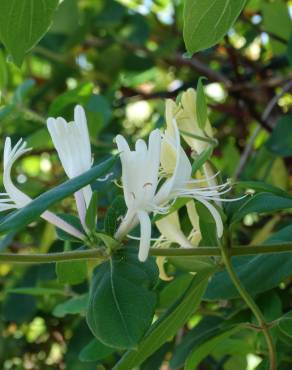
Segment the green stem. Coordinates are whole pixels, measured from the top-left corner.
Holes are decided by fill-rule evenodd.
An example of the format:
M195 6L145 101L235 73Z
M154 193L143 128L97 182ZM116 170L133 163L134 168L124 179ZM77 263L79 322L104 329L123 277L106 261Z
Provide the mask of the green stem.
M227 271L234 285L243 299L251 310L256 318L261 329L265 337L267 343L270 363L270 370L276 370L276 353L274 343L267 324L263 315L261 311L253 299L245 288L242 284L235 271L232 264L231 259L231 255L230 251L234 248L230 248L226 245L221 245L222 258L224 263Z
M154 256L221 256L221 249L216 247L200 247L198 248L164 248L160 249L158 248L154 248L150 249L150 254ZM280 243L282 244L265 245L243 246L237 246L232 248L230 252L231 256L255 255L260 254L279 253L288 252L292 252L292 243Z
M0 253L0 263L27 263L31 264L36 263L52 263L62 261L78 260L101 259L106 259L110 256L101 249L90 249L88 250L78 250L67 252L40 254L26 254L4 253ZM154 256L221 256L221 249L216 247L200 247L198 248L162 248L164 249L154 248L150 249L150 254ZM292 252L292 243L288 243L284 244L276 244L269 246L240 246L234 247L230 250L229 255L234 256L252 255L285 252Z
M0 253L0 263L20 263L29 264L52 263L65 261L82 260L99 259L104 260L109 258L109 255L102 250L98 249L91 249L89 250L83 250L54 253L43 254L37 253L39 254L26 254L4 253Z

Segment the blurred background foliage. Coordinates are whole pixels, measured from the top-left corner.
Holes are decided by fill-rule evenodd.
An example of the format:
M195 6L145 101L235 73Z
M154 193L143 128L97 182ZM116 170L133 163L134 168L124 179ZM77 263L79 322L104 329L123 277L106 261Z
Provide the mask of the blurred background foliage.
M62 182L65 176L52 145L45 124L47 116L63 116L70 121L73 117L73 106L78 103L86 109L95 161L99 162L114 151L113 139L118 132L133 138L146 137L151 130L164 125L164 98L175 98L188 87L196 87L199 76L206 76L205 91L208 98L209 117L219 144L214 153L213 163L222 173L223 177L234 177L243 180L260 180L291 193L292 143L292 74L291 1L277 0L250 0L234 26L219 44L191 57L187 57L182 35L183 19L183 0L156 0L63 0L55 13L49 31L25 58L21 68L14 65L4 47L0 47L0 131L2 152L5 137L9 135L15 143L22 136L33 149L26 157L19 161L13 172L20 187L33 197ZM93 338L83 319L84 300L80 299L73 308L65 309L63 302L87 291L87 282L81 266L75 265L79 278L69 286L56 278L55 265L24 267L0 264L0 366L4 369L63 369L74 370L111 369L122 353L105 354L102 364L83 353L83 361L79 352ZM243 309L236 299L232 303L226 300L203 302L198 312L173 340L165 344L158 352L142 365L140 369L181 369L185 346L178 347L185 341L190 346L203 340L195 330L208 337L210 331L220 327L220 317L227 317L231 311ZM236 336L217 344L202 363L199 369L254 369L260 361L258 354L260 338L255 332L243 331ZM55 231L49 224L31 224L28 231L6 237L0 241L0 250L8 249L15 252L42 252L63 250L63 243L55 240ZM238 244L261 243L274 231L291 224L291 215L288 211L271 217L247 214L237 232ZM288 278L274 289L259 295L259 302L269 302L267 315L271 320L292 308L291 294L292 284ZM101 216L120 190L115 187L108 189L100 184L99 212ZM291 338L281 333L281 351L285 353L281 369L292 369ZM161 283L160 311L176 298L165 289L167 283ZM189 275L178 270L179 279L174 288L178 292L186 286ZM31 295L11 293L11 288L36 287ZM66 199L60 206L63 213L74 211L72 199ZM213 317L201 320L204 315Z

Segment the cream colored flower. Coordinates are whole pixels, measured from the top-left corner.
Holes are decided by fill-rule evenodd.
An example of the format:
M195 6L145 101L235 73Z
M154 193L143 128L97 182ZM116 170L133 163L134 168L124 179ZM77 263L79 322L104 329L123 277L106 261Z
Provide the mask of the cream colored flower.
M189 88L188 90L182 93L180 104L176 105L175 102L169 99L166 102L166 121L170 123L173 118L176 119L179 130L181 130L194 135L205 138L213 138L212 128L210 123L208 119L207 119L204 130L200 128L197 120L196 103L196 92L193 88ZM196 139L182 133L183 138L192 149L195 153L199 154L208 148L210 145L208 142Z
M47 121L47 126L53 142L63 167L67 175L70 179L76 177L89 170L92 165L92 156L87 122L84 110L80 105L77 105L74 110L74 121L68 123L63 117L54 118L50 117ZM86 209L88 208L92 195L92 191L89 184L82 189L75 193L75 197L80 220L84 228L86 229L85 222Z
M154 200L158 184L158 177L160 158L161 135L159 130L155 130L150 133L148 147L142 139L136 142L135 150L131 151L124 137L120 135L116 136L116 141L120 155L122 166L122 178L125 201L128 209L127 213L115 235L116 239L120 239L124 236L140 222L140 243L138 256L140 261L146 261L150 247L151 233L151 222L148 214L159 209Z

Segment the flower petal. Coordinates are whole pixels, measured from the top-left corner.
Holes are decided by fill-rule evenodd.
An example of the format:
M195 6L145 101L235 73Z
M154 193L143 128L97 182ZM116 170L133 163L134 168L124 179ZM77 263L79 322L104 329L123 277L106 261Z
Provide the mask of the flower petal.
M147 259L150 247L151 235L151 222L149 216L147 212L142 210L137 212L137 215L139 219L140 225L140 241L138 257L141 262L143 262Z
M178 212L173 212L156 222L156 225L159 230L164 237L171 242L179 244L181 247L186 248L191 248L196 246L192 245L186 237L182 231L178 215Z
M92 159L90 140L89 134L86 117L85 112L82 106L78 105L77 105L74 110L74 117L75 123L78 128L80 134L80 138L82 145L82 150L80 151L81 157L83 164L83 168L87 168L89 163L91 163Z
M92 163L91 154L90 142L85 113L81 106L76 106L74 111L75 121L71 122L67 122L64 118L60 117L56 119L50 117L47 121L47 126L53 142L58 154L59 158L66 173L69 178L73 178L81 174L90 169Z
M196 199L204 205L209 210L213 217L216 225L217 234L218 238L221 238L223 234L223 224L220 213L217 210L213 205L202 197L196 196L197 197L193 197Z
M13 183L11 179L11 169L14 163L18 158L29 150L31 150L26 148L26 143L20 139L13 149L11 146L11 141L8 137L5 142L4 151L4 163L3 184L5 189L11 201L15 203L16 208L21 208L28 204L31 200L31 198L17 188Z

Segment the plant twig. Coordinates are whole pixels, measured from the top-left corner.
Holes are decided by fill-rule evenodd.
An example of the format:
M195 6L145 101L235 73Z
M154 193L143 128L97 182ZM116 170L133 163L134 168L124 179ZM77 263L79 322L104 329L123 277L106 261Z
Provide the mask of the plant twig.
M109 254L103 249L99 248L100 249L79 250L64 252L42 254L38 253L36 254L0 253L0 263L25 263L29 264L40 263L53 263L61 261L86 260L97 259L105 260L109 258ZM221 256L221 249L216 247L200 247L198 248L162 248L164 249L154 248L150 249L150 255L155 256L182 256ZM231 256L253 255L277 253L292 252L292 243L283 243L281 244L250 246L235 246L230 251Z
M230 252L234 248L230 248L226 245L221 245L222 258L225 266L230 278L237 289L242 298L246 303L253 313L257 320L260 328L263 333L265 337L268 348L269 357L270 363L270 370L276 370L276 353L274 344L273 339L271 335L269 329L269 325L265 321L265 319L261 311L253 299L245 288L242 284L235 271L232 264Z

